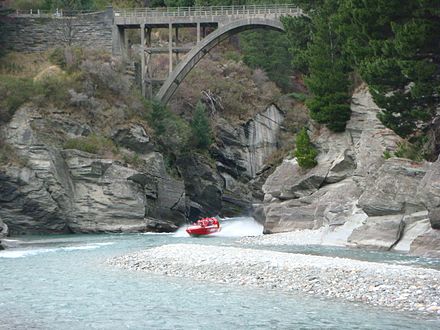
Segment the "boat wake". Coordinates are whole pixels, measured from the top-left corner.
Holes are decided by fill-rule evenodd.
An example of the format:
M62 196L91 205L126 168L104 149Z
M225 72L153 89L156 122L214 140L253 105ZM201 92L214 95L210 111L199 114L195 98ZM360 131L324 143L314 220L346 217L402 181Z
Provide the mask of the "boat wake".
M32 249L28 248L24 249L19 249L21 248L15 249L16 248L4 250L0 254L0 258L19 258L47 253L50 253L62 251L66 251L89 250L93 250L105 246L114 244L114 242L105 242L101 243L93 243L84 245L70 246L54 248L36 248Z
M259 224L254 218L250 217L234 217L232 218L220 218L221 230L222 231L209 235L211 237L236 237L253 236L257 236L262 235L263 231L263 225ZM187 226L185 224L174 233L174 237L190 237L188 233L185 231Z

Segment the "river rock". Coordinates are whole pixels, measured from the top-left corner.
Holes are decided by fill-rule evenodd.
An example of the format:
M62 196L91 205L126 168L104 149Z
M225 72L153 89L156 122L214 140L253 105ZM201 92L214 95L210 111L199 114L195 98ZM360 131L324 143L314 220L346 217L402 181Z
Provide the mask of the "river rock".
M420 256L440 258L440 230L433 229L431 228L423 234L417 237L411 244L410 253L414 255Z
M379 216L404 213L402 214L406 214L424 210L425 209L421 201L417 199L417 189L426 172L426 165L422 163L417 163L406 159L390 158L383 164L373 176L369 179L364 192L359 199L359 206L370 216Z
M418 198L422 200L429 212L429 217L431 225L433 229L440 229L440 157L435 161L437 162L432 163L425 176L421 182L419 186L418 193Z
M264 196L264 214L259 218L265 218L264 233L272 233L295 231L295 241L304 231L304 237L319 237L319 243L339 244L387 250L394 248L400 251L416 250L410 243L425 235L428 213L431 221L435 225L440 205L440 186L437 181L440 176L440 162L431 165L398 158L384 159L384 151L394 152L402 140L394 133L383 126L377 118L380 109L375 105L367 89L361 87L353 96L351 107L352 115L344 133L333 133L318 126L313 128L309 135L319 151L318 165L309 171L300 169L295 159L285 159L268 178L263 187ZM431 250L440 250L439 246L431 246ZM316 236L310 232L316 230Z
M141 153L147 153L153 151L155 147L150 137L142 126L138 124L132 124L122 127L115 129L112 133L112 139L119 145L130 149L136 152Z
M389 250L397 243L401 236L404 226L403 215L390 215L384 216L368 217L364 225L355 229L348 239L348 245L366 248L374 248L384 250Z

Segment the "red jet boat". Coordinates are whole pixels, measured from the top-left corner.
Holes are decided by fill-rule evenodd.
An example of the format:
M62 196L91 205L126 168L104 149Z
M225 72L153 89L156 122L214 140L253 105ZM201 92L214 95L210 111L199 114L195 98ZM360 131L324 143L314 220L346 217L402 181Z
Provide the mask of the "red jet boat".
M187 227L186 232L191 236L203 236L215 233L220 231L221 229L218 219L214 218L202 218L191 225L191 226Z

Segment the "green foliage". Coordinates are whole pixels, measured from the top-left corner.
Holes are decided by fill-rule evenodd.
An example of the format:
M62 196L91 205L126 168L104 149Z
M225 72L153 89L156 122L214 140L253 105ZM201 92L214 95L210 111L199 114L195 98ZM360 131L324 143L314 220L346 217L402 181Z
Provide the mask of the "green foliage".
M408 137L414 135L430 122L435 115L437 106L440 102L440 77L438 73L440 67L438 35L440 34L440 16L438 4L434 1L404 1L392 0L388 1L372 0L367 3L353 0L344 0L340 10L340 15L345 23L341 28L347 41L344 48L347 58L358 68L362 77L369 85L375 101L383 110L379 117L382 122L402 137Z
M56 105L60 106L64 106L70 97L67 89L71 88L74 82L69 77L62 75L60 76L56 75L47 77L36 83L36 85L40 95L44 97L40 102L40 103L44 101L47 105L48 100Z
M384 159L388 159L392 157L393 157L393 155L390 151L386 150L383 152L383 157Z
M336 0L319 1L319 6L315 7L313 12L308 17L290 18L284 18L283 23L290 41L290 50L294 58L292 64L295 69L305 75L305 83L312 95L307 102L312 119L327 126L331 130L338 132L344 131L346 123L350 118L349 95L349 75L350 69L343 55L343 39L338 30L339 18L337 14L338 4Z
M86 152L90 153L103 155L116 154L118 151L116 147L113 142L109 139L103 136L95 134L90 135L85 137L73 138L66 141L64 145L64 149L75 149Z
M196 148L202 150L207 150L212 142L212 132L209 120L206 114L206 109L204 105L199 101L196 106L192 121L190 125L191 131L191 144Z
M290 76L293 74L293 68L291 64L292 56L288 49L289 43L286 35L276 31L260 30L256 30L254 31L246 32L240 35L240 46L244 55L243 60L245 64L252 68L259 68L264 70L270 79L276 83L282 90L287 91L291 88Z
M184 151L186 145L190 134L188 124L180 117L170 111L170 109L158 101L154 100L149 102L145 102L146 107L148 110L146 117L146 119L150 127L154 130L154 134L165 154L168 155L172 153L177 154Z
M394 152L394 156L397 157L404 158L419 162L424 160L425 156L422 148L417 144L412 144L408 142L403 142L398 144L398 149Z
M132 153L134 154L126 155L128 154L123 155L123 161L131 165L135 168L140 168L144 162L140 157L138 153Z
M151 103L151 109L148 114L147 119L150 126L151 127L152 127L154 131L156 136L161 136L165 133L166 129L166 121L170 116L170 114L166 106L159 102L160 101L153 100Z
M290 93L287 95L301 102L306 102L306 101L308 97L307 95L303 93L293 92L291 93Z
M64 49L60 47L57 47L51 51L48 57L49 61L53 64L59 66L60 68L65 69L66 67L66 61L64 53Z
M0 124L7 122L11 119L17 109L23 104L30 100L36 93L37 89L32 79L26 78L19 78L3 75L5 76L0 76Z
M307 128L303 128L298 134L296 138L296 147L294 155L297 159L298 163L301 167L306 169L311 168L317 165L317 161L315 159L318 154L318 152L311 142L307 132Z
M224 57L228 60L230 60L236 62L240 62L242 58L241 57L240 53L236 51L228 51L224 53Z

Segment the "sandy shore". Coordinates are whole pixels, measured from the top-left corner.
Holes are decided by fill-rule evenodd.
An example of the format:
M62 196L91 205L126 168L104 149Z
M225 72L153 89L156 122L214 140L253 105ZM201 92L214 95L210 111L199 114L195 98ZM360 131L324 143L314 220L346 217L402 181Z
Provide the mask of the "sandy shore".
M222 283L227 283L281 290L302 292L322 296L366 303L373 305L390 307L400 310L407 310L440 314L440 271L429 269L361 261L349 259L286 253L280 252L230 247L207 246L194 244L174 244L154 248L144 251L107 260L109 264L122 268L156 273L179 277L189 277Z

